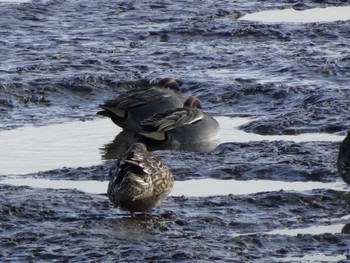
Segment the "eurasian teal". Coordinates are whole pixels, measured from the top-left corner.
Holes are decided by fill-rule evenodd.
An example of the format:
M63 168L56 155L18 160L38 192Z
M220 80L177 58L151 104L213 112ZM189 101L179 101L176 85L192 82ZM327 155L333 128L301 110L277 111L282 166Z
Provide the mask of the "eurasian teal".
M165 142L165 141L171 144L194 144L211 141L219 139L220 131L219 123L211 116L204 112L203 112L200 100L194 96L190 96L185 102L182 108L169 109L159 113L157 113L151 117L141 122L141 131L138 132L141 136L152 141Z
M130 211L133 217L135 212L146 212L158 205L164 200L173 188L174 181L172 173L164 163L161 158L147 151L146 146L142 143L134 143L125 154L120 157L110 171L110 180L107 193L110 200L115 206L123 210Z
M337 166L339 174L346 183L350 184L350 130L349 132L348 130L347 135L340 145L337 161Z
M122 94L116 99L106 101L100 106L103 110L98 112L97 114L108 117L117 125L126 130L138 130L140 126L140 122L156 113L160 112L164 110L183 106L183 99L181 93L180 87L175 79L167 77L159 81L159 83L150 87L141 89L132 89Z

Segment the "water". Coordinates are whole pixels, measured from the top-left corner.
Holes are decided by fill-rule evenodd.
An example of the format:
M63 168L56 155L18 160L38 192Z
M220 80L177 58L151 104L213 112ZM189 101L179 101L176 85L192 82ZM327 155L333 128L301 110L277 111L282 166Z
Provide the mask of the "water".
M31 2L31 0L0 0L0 4L3 3L18 3L16 4L21 3Z
M67 123L36 127L31 126L17 129L0 132L1 152L0 165L1 163L0 174L22 174L58 168L65 166L72 167L86 166L101 163L101 155L99 149L107 142L113 139L115 134L121 131L107 119L100 119L95 121L77 122L67 122Z
M280 261L283 262L339 262L343 260L345 260L348 258L344 255L334 256L329 256L325 254L319 253L315 254L305 255L301 257L293 257L281 258Z
M290 228L276 229L271 231L263 232L258 232L263 234L272 235L280 235L295 236L293 237L300 235L319 235L323 234L328 233L332 234L341 233L344 226L344 223L335 223L330 221L328 225L324 225L312 226L301 228ZM235 236L241 236L259 234L256 232L251 232L253 233L237 234L239 233L233 235Z
M10 130L0 131L0 174L5 175L24 174L64 167L74 167L87 166L101 164L103 160L101 156L102 149L108 145L121 130L108 119L102 118L83 122L79 121L35 127L31 126ZM238 127L253 120L252 118L233 118L221 116L215 118L219 121L221 128L221 133L220 142L241 142L260 141L267 140L271 141L278 140L283 140L299 142L308 141L341 141L345 136L319 133L294 135L270 136L265 136L244 132Z
M350 6L346 6L344 7L336 7L318 8L314 8L300 11L292 9L276 10L271 10L253 13L248 14L240 18L242 20L255 21L273 23L311 23L322 22L345 21L350 20Z
M311 182L291 182L264 180L250 180L246 181L232 180L221 180L208 178L206 179L200 179L180 181L175 181L174 187L170 195L171 196L205 197L211 196L230 195L241 195L254 194L264 192L281 191L279 190L300 192L309 191L316 189L330 189L342 191L347 190L347 185L342 182L331 183ZM0 183L5 184L21 186L27 186L39 188L64 189L75 189L94 194L105 194L107 189L108 181L103 182L90 180L81 181L40 179L15 177L2 180L0 180Z

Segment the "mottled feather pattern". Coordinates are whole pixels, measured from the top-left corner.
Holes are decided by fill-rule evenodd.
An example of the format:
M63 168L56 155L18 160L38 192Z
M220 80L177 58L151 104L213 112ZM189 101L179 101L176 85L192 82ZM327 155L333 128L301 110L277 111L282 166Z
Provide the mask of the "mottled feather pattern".
M168 131L180 126L193 123L203 119L203 111L199 109L195 108L186 107L184 108L170 109L156 114L149 118L141 122L142 129L149 131L149 130Z
M128 92L121 95L116 99L110 100L108 100L100 107L104 108L115 107L122 109L127 109L143 105L147 105L150 101L159 101L172 95L164 93L164 91L156 89L157 88L151 88L148 90L143 90L136 92Z
M175 108L180 107L184 104L180 87L176 80L169 77L156 81L157 83L150 81L146 83L141 83L145 88L135 88L127 90L125 93L120 94L118 98L106 101L100 106L103 110L97 112L98 115L104 116L110 118L113 122L125 130L131 130L136 131L140 129L140 122L145 119L150 117L154 114L170 108Z
M153 185L157 185L158 186L155 190L156 194L160 194L157 192L163 192L165 188L171 187L170 186L174 183L167 180L169 177L173 177L170 171L167 167L163 162L160 157L154 155L150 153L147 154L134 156L134 160L138 160L138 165L142 168L144 173L148 175L152 175L152 179Z
M108 188L108 195L110 199L115 205L116 207L133 212L142 211L147 211L160 203L170 192L173 186L173 178L172 174L168 168L159 157L147 151L146 146L140 143L134 143L126 153L118 159L116 163L110 170L110 182Z

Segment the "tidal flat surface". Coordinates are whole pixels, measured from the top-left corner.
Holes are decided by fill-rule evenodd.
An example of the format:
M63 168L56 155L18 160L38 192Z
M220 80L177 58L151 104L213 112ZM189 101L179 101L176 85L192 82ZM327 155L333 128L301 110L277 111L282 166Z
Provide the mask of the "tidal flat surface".
M0 229L0 262L70 262L163 261L238 262L346 262L350 260L350 205L349 187L338 177L335 164L339 145L349 127L350 89L350 57L349 53L350 21L339 12L326 22L313 14L313 21L253 21L244 19L245 15L266 11L286 10L305 11L317 8L328 14L347 1L176 1L94 1L37 0L33 1L0 1L0 147L4 145L0 157ZM196 95L201 99L204 109L218 118L222 127L221 142L207 152L176 149L153 149L168 165L174 174L177 186L164 203L149 214L132 219L127 214L112 207L103 190L108 180L108 171L114 160L126 146L120 143L131 139L106 120L97 118L98 105L108 98L112 98L125 91L125 86L147 79L160 78L166 75L181 79L184 96ZM82 186L95 183L91 189Z

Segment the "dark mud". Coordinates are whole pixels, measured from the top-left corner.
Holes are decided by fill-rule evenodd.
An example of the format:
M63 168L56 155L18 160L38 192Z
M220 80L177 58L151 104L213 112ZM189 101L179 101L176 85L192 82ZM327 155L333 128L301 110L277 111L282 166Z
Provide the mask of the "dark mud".
M228 143L222 144L210 153L203 153L176 151L156 151L156 154L165 160L175 175L177 180L184 180L206 178L222 179L251 180L259 179L270 180L280 180L290 182L303 181L334 182L339 180L335 164L339 147L339 143L326 142L314 142L300 143L284 141L277 141L271 142L264 141L260 142L240 143ZM113 160L106 160L105 164L88 167L72 168L67 167L60 169L25 175L29 177L72 180L89 180L108 181L108 169L113 165Z
M348 87L350 78L350 56L348 50L350 22L296 24L266 24L235 19L247 13L278 8L291 8L302 10L307 8L346 5L347 1L218 1L148 1L136 2L114 1L93 1L35 0L31 3L15 4L0 4L0 130L12 129L29 124L44 125L78 119L83 120L96 118L97 104L124 91L129 82L171 76L181 79L185 96L194 94L199 96L206 110L215 115L242 116L262 117L242 127L246 131L262 134L297 134L305 132L344 132L349 126L350 91ZM327 189L299 193L281 191L238 196L188 197L170 197L149 215L131 219L112 207L106 196L89 194L73 190L40 189L0 185L1 196L0 211L0 262L73 261L101 262L130 261L181 261L264 262L297 261L305 255L323 254L331 257L344 256L342 261L350 260L349 221L345 216L349 215L349 193ZM251 143L225 143L209 153L166 151L157 152L171 168L177 180L205 178L248 180L261 179L290 181L308 181L331 182L339 181L335 164L339 143L323 142L298 143L281 141L271 142L264 141ZM104 164L90 167L66 168L24 175L29 177L76 180L107 180L108 170L113 161L107 160ZM298 234L298 229L316 226L326 226L335 221L342 225L343 230L330 233ZM105 160L114 155L113 147L107 145L100 151ZM295 235L266 232L286 228L295 230Z
M53 0L19 4L2 4L0 12L2 38L0 42L1 52L0 114L3 121L0 129L9 129L31 123L39 125L73 119L93 118L100 102L123 91L122 83L143 78L152 78L170 75L184 80L185 95L197 94L206 108L216 114L234 115L239 114L257 115L266 117L246 126L245 130L265 134L299 133L305 130L330 132L346 128L345 121L350 121L347 112L349 104L348 80L350 76L350 59L347 49L350 32L349 22L298 24L265 24L234 19L246 13L275 8L291 8L300 9L340 5L347 2L336 1L264 1L264 5L240 1L223 1L219 3L208 1L154 2L135 3L106 1L96 3L92 1L74 2Z
M32 189L25 187L0 186L0 190L5 202L0 205L2 226L0 258L2 262L35 261L41 260L66 262L73 261L105 262L126 261L158 261L191 260L243 262L251 261L264 262L278 261L287 256L297 258L314 251L331 256L345 255L350 257L348 234L311 234L287 235L271 234L267 232L280 228L288 228L292 229L314 226L316 222L347 215L349 203L349 194L330 190L324 191L314 191L302 194L283 192L257 194L249 196L221 196L202 198L171 197L166 200L161 208L156 208L153 215L145 215L132 219L115 211L106 197L77 191L40 189ZM346 221L338 222L344 225L346 231Z

